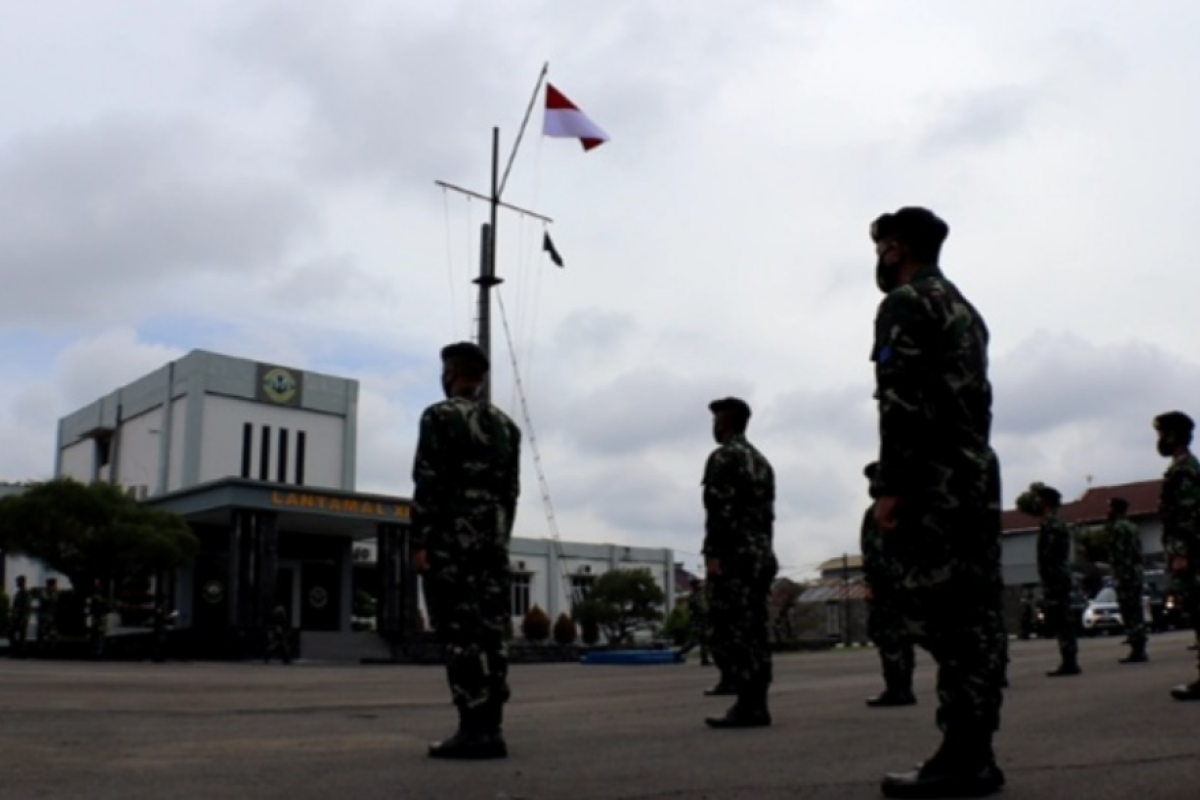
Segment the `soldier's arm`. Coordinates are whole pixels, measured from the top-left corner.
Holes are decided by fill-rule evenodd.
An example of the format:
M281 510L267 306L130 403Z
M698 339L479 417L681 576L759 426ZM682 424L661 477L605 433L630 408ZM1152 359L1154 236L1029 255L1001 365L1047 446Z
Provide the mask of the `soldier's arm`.
M1169 563L1171 559L1184 556L1186 552L1185 521L1188 517L1182 497L1186 494L1184 476L1181 470L1172 467L1164 478L1161 507L1162 521L1162 543L1164 555Z
M509 486L508 491L509 505L507 509L510 521L515 520L515 512L521 489L520 482L521 447L521 432L518 426L514 422L511 433L512 451Z
M707 558L721 559L726 557L736 548L737 524L735 505L737 486L737 466L731 453L723 447L711 453L706 466L704 480L704 504L706 512L706 523L703 553Z
M880 306L876 319L874 358L876 375L876 397L879 409L880 448L879 465L874 487L880 497L899 497L908 494L915 478L925 470L922 460L921 445L932 434L924 387L924 362L931 343L933 328L930 311L920 296L908 286L890 293Z
M444 473L442 455L439 451L439 419L435 410L429 407L423 414L420 421L418 443L414 459L413 476L414 488L413 497L411 543L414 550L423 550L427 548L431 539L444 517L444 491L442 487L447 477Z

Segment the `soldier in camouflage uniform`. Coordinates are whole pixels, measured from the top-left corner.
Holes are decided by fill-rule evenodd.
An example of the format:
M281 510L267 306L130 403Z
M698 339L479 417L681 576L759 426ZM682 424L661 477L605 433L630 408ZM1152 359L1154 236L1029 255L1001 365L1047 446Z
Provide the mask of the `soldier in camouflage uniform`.
M27 634L32 608L32 597L26 586L26 577L22 575L16 578L16 589L11 605L9 625L9 636L11 656L23 658L26 654Z
M510 695L504 630L511 614L511 580L508 551L518 498L521 432L511 419L481 396L490 365L481 347L465 342L446 346L440 354L443 362L442 383L447 399L432 405L423 412L413 472L414 486L412 522L413 563L421 574L430 620L446 650L448 680L460 722L456 734L429 747L429 756L440 758L503 758L508 752L501 730L503 707Z
M896 564L885 557L883 549L883 540L874 517L875 510L873 502L865 512L862 524L860 543L863 559L864 575L870 591L867 626L869 636L876 646L881 664L885 687L884 692L865 701L871 707L908 706L917 702L912 690L912 684L915 659L914 644L905 636L902 618L896 596L903 580L903 575ZM877 462L871 462L863 472L869 480L873 480L877 472Z
M1120 659L1120 663L1141 663L1149 660L1146 651L1147 636L1143 610L1144 567L1140 532L1136 524L1127 518L1128 503L1124 498L1115 497L1110 499L1107 529L1110 553L1122 620L1131 649L1128 657Z
M935 755L910 772L887 774L880 789L889 797L983 796L998 791L1005 781L991 748L994 731L999 728L1005 653L1000 605L999 463L990 445L992 389L988 377L988 329L979 313L941 271L938 258L949 227L928 209L909 207L877 219L870 229L877 253L876 284L886 294L877 311L873 352L880 437L878 468L873 484L875 519L882 533L884 555L898 564L903 580L896 596L906 636L929 651L938 665L938 724L944 739Z
M718 664L726 665L738 698L724 716L705 718L708 725L715 728L767 727L771 721L766 697L772 680L772 662L769 644L769 591L779 566L773 551L773 531L775 486L773 469L765 457L745 438L752 410L739 398L727 398L711 402L714 438L720 445L711 453L706 464L703 481L703 501L706 513L706 535L702 546L710 588L710 616L713 627L713 648Z
M52 651L57 641L57 634L56 617L58 597L57 582L55 578L48 578L39 605L37 615L37 636L39 651L46 653Z
M1200 465L1190 449L1194 428L1194 421L1181 411L1163 413L1154 419L1154 426L1158 435L1157 448L1160 455L1172 459L1161 485L1159 511L1162 522L1162 544L1172 588L1182 598L1196 635L1200 640ZM1200 700L1200 679L1174 687L1170 692L1178 700Z
M1046 673L1051 677L1070 676L1082 673L1077 660L1078 652L1076 622L1071 613L1071 600L1072 582L1070 567L1071 534L1069 528L1059 515L1061 495L1057 490L1042 483L1035 483L1017 499L1017 508L1023 512L1040 520L1036 543L1038 570L1043 593L1043 606L1047 621L1056 635L1061 661L1056 669Z
M700 580L692 580L690 584L690 592L687 600L689 641L680 651L681 656L699 646L702 666L707 666L712 664L709 655L709 629L710 625L708 609L707 590Z
M109 610L109 604L104 592L101 582L97 580L94 584L92 593L87 600L88 636L92 658L98 659L102 657L106 640L107 630L107 617Z
M290 664L292 659L290 646L291 634L287 610L281 605L276 605L273 610L270 626L268 632L267 646L264 655L263 663L269 663L272 656L277 655L284 664Z

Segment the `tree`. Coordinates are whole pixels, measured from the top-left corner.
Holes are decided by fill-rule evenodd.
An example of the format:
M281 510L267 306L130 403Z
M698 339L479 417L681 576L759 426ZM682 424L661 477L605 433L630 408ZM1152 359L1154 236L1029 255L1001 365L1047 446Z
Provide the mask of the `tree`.
M533 642L542 642L549 638L551 631L551 621L548 615L535 604L528 611L522 621L522 632L526 640Z
M614 570L601 575L596 581L587 598L575 606L575 618L585 625L590 622L602 628L607 639L611 642L628 642L634 632L663 618L661 607L665 600L665 595L647 568L632 570Z
M57 478L49 481L32 483L25 493L0 499L0 549L36 558L68 577L77 590L87 592L94 581L121 583L127 580L187 566L194 560L200 543L183 519L175 514L145 507L125 494L120 487L105 483L84 484L71 478Z
M563 612L558 616L553 628L553 637L556 643L564 646L573 644L577 637L577 631L575 623L567 613Z

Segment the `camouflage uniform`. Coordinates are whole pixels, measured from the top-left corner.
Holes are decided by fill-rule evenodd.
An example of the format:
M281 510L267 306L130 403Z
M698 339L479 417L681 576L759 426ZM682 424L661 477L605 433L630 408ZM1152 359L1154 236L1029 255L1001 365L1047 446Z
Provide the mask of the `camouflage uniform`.
M687 600L689 636L689 642L680 652L687 653L694 647L700 647L701 665L707 665L711 663L709 655L710 637L709 605L707 597L707 586L692 589Z
M896 528L884 535L884 554L896 563L903 578L897 598L906 634L927 649L938 663L938 723L950 740L990 741L991 732L999 727L1005 650L997 587L1001 585L999 528L995 512L1000 502L998 461L990 446L992 391L987 375L988 332L981 316L936 266L925 266L907 284L890 290L877 311L872 359L875 363L880 435L879 466L874 488L877 497L897 497Z
M1109 546L1121 615L1128 640L1135 652L1144 650L1147 638L1143 609L1144 570L1141 537L1137 525L1127 518L1121 517L1108 523Z
M88 632L91 653L94 658L98 658L102 656L105 644L107 631L107 616L109 609L109 604L101 589L97 588L87 600Z
M1163 528L1162 543L1169 571L1172 558L1185 557L1188 567L1185 575L1171 575L1171 589L1181 597L1198 640L1200 640L1200 462L1189 452L1173 461L1165 473L1160 492L1160 516Z
M264 657L264 663L268 663L273 655L277 655L283 663L290 664L292 659L290 645L290 629L287 612L283 606L277 606L273 609L271 623L268 632L267 648Z
M911 697L915 655L913 642L904 633L905 627L897 595L903 580L903 574L898 565L884 557L882 536L875 520L875 508L872 504L866 510L861 527L860 540L865 578L870 590L867 627L869 636L877 648L886 688L883 695L868 701L869 704L882 705L881 700Z
M1063 665L1077 664L1076 620L1071 618L1071 588L1070 557L1071 535L1067 524L1054 512L1049 512L1044 515L1040 524L1036 542L1039 578L1042 585L1044 612L1051 628L1055 633Z
M740 703L765 706L766 691L773 679L769 635L769 590L779 567L773 551L773 533L775 486L773 469L765 457L739 433L712 451L706 464L703 480L703 502L706 512L706 533L702 550L706 558L720 561L720 575L710 575L710 616L713 630L712 647L716 660L737 689Z
M12 601L9 624L9 638L12 655L17 656L24 656L26 648L28 627L32 609L32 599L29 591L24 584L24 580L20 578Z
M422 415L413 475L412 546L427 553L428 569L422 581L431 624L446 648L448 682L465 727L498 734L503 705L509 697L505 627L511 616L511 580L508 551L519 492L520 430L507 415L481 398L453 397L428 407Z
M48 583L42 595L37 614L37 635L39 648L45 651L52 650L57 642L57 634L56 617L58 597L56 585Z

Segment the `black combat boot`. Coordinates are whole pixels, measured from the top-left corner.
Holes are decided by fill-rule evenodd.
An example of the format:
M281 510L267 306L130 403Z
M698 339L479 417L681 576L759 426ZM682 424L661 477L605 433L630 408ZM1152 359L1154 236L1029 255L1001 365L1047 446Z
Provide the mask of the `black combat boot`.
M942 744L934 756L910 772L887 774L881 785L882 794L892 798L945 798L984 797L998 792L1005 783L1004 774L996 764L991 744L992 732L974 728L962 729L948 728Z
M884 675L885 679L885 690L879 694L867 699L865 704L869 707L893 707L908 706L916 704L917 700L912 690L912 673L896 667L885 667Z
M479 759L502 758L507 756L506 746L501 736L491 736L484 731L492 722L494 712L485 706L470 709L464 705L458 705L460 721L459 727L455 734L448 739L430 744L428 754L431 758L452 759Z
M1146 643L1142 641L1140 642L1131 642L1131 649L1129 654L1124 658L1119 659L1119 663L1123 664L1140 663L1148 662L1148 656L1146 652Z
M705 723L713 728L745 728L770 726L771 719L767 703L768 684L763 681L757 681L737 690L738 699L722 717L707 717Z
M1179 685L1172 688L1170 692L1172 697L1177 700L1184 701L1189 701L1200 700L1200 680L1189 683Z
M1054 670L1046 673L1048 677L1072 676L1081 674L1081 669L1078 664L1077 660L1077 656L1073 654L1069 656L1064 654L1060 665Z
M723 673L718 682L714 687L704 690L703 694L706 696L732 696L737 694L737 688Z

